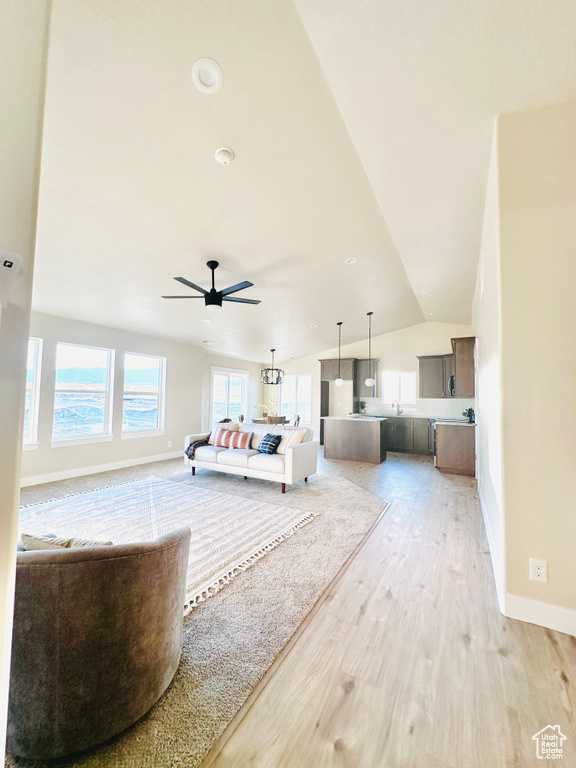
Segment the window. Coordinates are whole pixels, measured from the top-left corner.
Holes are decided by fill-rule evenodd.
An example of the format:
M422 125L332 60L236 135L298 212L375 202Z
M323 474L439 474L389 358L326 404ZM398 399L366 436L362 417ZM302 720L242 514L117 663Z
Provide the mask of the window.
M416 371L403 372L395 371L384 371L382 375L382 402L386 404L391 404L396 400L402 405L416 405L417 400L416 395Z
M247 396L249 376L248 372L217 369L212 369L211 425L226 417L234 421L238 421L239 416L247 413Z
M162 430L164 425L164 403L166 358L128 353L124 354L124 384L122 433L137 433Z
M302 422L312 422L312 378L310 374L286 374L283 382L280 386L280 406L279 415L285 416L289 421L296 415L300 415Z
M24 424L23 437L23 441L24 445L33 445L37 443L38 433L38 415L39 401L40 379L42 356L42 340L37 338L29 338L28 347Z
M72 344L58 343L56 353L56 375L53 428L53 442L85 438L103 438L111 435L111 383L113 379L113 350L88 347Z

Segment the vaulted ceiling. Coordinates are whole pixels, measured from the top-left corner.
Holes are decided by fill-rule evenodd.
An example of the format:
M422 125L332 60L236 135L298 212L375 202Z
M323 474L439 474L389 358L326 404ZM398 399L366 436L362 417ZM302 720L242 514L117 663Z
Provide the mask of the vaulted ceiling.
M495 115L576 99L576 4L571 0L295 0L162 0L59 0L54 5L49 57L33 309L51 314L194 343L215 341L210 350L260 361L276 346L280 361L334 347L340 319L346 343L367 337L366 312L373 311L375 335L424 321L469 322L478 255L491 136ZM166 301L160 295L186 293L171 278L180 275L208 288L207 259L218 259L217 288L249 279L255 285L241 295L263 301L257 306L228 304L212 313L199 301ZM216 59L225 74L222 90L212 96L196 90L189 73L200 57ZM236 157L227 168L215 162L214 151L228 145Z

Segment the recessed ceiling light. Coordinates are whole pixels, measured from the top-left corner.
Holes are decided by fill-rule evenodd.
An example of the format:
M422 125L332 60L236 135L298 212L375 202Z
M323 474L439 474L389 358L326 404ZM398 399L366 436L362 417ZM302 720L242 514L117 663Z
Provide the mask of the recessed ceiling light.
M415 292L419 295L427 295L427 292L423 290L419 290Z
M202 340L201 343L206 346L212 346L216 344L217 343L211 340Z
M318 326L318 324L314 323L310 325L310 328L317 328Z
M356 257L350 257L346 259L345 258L344 262L346 265L350 265L355 264L358 260L358 258Z
M432 312L427 312L426 314L429 316L433 316L435 314Z
M212 320L205 318L201 320L201 323L205 324L209 324L213 321Z
M218 63L211 59L207 58L201 58L194 63L192 70L192 79L196 87L203 93L212 94L219 91L223 83L223 73Z

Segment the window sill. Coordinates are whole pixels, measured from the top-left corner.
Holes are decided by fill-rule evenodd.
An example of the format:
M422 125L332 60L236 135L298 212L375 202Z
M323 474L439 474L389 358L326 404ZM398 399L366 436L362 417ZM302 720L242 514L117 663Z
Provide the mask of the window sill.
M106 442L109 442L113 440L114 435L105 435L103 436L94 436L78 437L54 440L51 441L51 447L54 448L78 446L86 444Z
M22 446L22 450L25 451L29 451L36 450L40 447L38 442L33 442L35 443L24 443Z
M143 430L139 431L135 430L130 432L123 432L121 436L121 440L128 439L143 438L156 437L165 435L165 430Z

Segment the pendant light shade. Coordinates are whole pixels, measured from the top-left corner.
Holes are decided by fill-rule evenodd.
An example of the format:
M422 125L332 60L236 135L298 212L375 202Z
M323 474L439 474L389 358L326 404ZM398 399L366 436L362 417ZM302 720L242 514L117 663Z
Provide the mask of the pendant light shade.
M271 385L278 385L282 383L284 378L284 371L275 367L274 364L274 357L275 349L271 349L272 357L272 362L271 367L263 369L261 372L261 383Z
M342 322L338 322L339 338L339 345L338 368L338 376L335 382L335 386L340 387L344 385L344 381L341 377L341 330Z
M372 372L371 347L372 318L373 312L367 313L369 320L369 371ZM365 386L375 388L376 380L370 376L365 379ZM373 394L375 397L375 392Z

